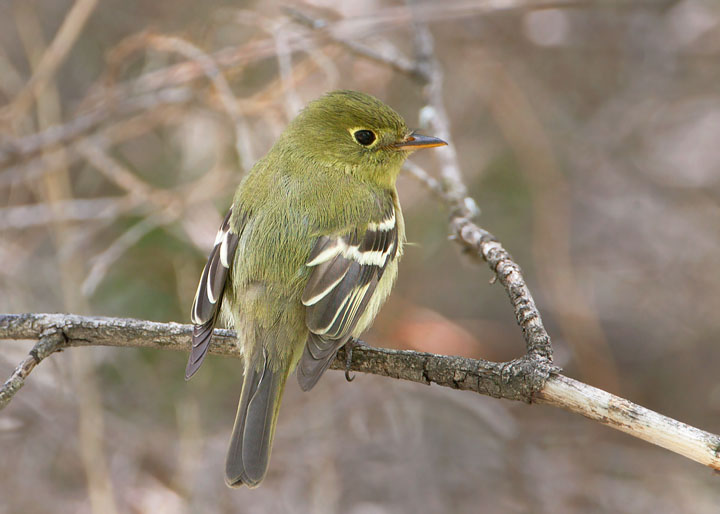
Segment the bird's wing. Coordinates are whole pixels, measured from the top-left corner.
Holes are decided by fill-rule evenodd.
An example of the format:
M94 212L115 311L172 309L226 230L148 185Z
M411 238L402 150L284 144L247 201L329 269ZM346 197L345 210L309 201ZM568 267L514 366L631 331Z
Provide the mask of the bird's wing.
M339 348L347 342L371 299L378 283L388 265L395 259L398 253L398 230L395 210L393 206L361 230L356 228L340 235L319 237L305 265L313 268L302 296L302 302L306 307L306 323L310 334L298 367L298 380L303 391L312 388L333 359Z
M238 244L239 235L231 230L230 221L232 213L232 207L227 214L216 236L214 246L210 254L201 277L191 311L191 320L194 326L192 340L192 346L186 370L185 378L189 379L200 367L206 354L220 309L227 279Z

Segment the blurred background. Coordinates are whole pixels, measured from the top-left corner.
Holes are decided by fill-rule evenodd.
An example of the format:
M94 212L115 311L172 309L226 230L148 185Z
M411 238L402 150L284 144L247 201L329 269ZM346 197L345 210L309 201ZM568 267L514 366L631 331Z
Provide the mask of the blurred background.
M349 88L374 94L398 110L414 128L427 125L426 87L408 67L418 55L418 31L431 33L435 60L444 74L441 95L450 123L450 140L471 195L481 209L478 224L495 234L523 268L553 340L557 362L568 375L705 430L720 433L720 229L720 4L713 0L535 2L531 1L311 1L302 3L169 0L5 0L0 3L0 312L66 312L186 322L198 279L216 232L239 179L268 148L301 106L330 89ZM404 512L718 512L720 478L703 466L564 411L365 375L348 385L341 373L330 371L309 395L290 380L283 404L269 474L259 490L228 490L223 481L225 453L241 383L239 361L211 356L191 383L183 380L186 355L170 351L100 348L67 350L42 363L0 418L0 512L292 512L374 514ZM399 182L409 241L396 290L365 339L369 344L496 360L519 357L525 349L508 300L486 265L468 262L448 239L447 209L408 173ZM0 377L7 377L28 352L31 342L0 342ZM413 162L438 178L444 149L413 155Z

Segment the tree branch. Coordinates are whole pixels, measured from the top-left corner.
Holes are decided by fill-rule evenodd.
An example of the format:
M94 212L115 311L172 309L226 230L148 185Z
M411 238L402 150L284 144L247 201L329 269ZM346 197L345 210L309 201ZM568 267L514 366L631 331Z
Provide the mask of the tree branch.
M689 458L720 471L720 437L661 415L619 397L553 372L552 366L546 361L528 356L502 363L410 351L359 346L353 349L350 370L427 384L433 383L449 388L474 391L484 395L529 403L544 403L577 413ZM96 346L141 347L187 351L191 343L192 326L173 323L159 323L141 320L82 316L67 314L0 314L0 339L39 339L32 351L0 389L0 409L7 405L37 363L55 351L70 347ZM236 357L242 356L235 342L235 333L229 330L215 330L210 349L212 354ZM346 369L344 349L332 365L332 369Z
M686 457L720 472L720 436L696 428L660 414L602 390L561 375L554 375L548 380L543 388L534 398L535 402L559 407L571 412L576 413Z
M65 341L61 331L50 329L39 333L35 338L39 340L33 347L29 354L16 368L12 374L3 384L0 388L0 411L5 407L24 384L27 377L37 365L44 359L56 351L58 351Z

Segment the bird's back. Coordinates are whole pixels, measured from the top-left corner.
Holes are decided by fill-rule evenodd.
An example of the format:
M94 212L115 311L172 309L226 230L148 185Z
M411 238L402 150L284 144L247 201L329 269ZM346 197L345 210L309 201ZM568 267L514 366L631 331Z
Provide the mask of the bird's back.
M379 187L369 187L351 175L338 170L329 171L312 162L298 162L294 159L279 157L271 151L265 158L259 161L243 182L236 195L234 204L236 208L231 221L240 237L231 274L230 286L223 304L225 316L230 318L236 327L251 325L257 330L270 333L282 330L294 336L296 340L279 342L284 334L274 333L268 338L280 344L293 346L292 368L297 361L308 334L301 297L311 271L306 262L318 236L340 234L352 228L361 230L388 210L398 208L395 191ZM336 195L339 190L346 196L340 204L323 201L330 195ZM316 166L317 172L308 174L293 172L299 166ZM278 359L283 359L288 351L277 351ZM389 274L393 279L397 266L393 266ZM346 183L338 184L339 179Z

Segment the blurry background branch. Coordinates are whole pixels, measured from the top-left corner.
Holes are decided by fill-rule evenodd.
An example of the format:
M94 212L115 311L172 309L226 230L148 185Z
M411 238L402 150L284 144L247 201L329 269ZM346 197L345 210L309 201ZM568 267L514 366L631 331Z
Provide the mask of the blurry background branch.
M65 18L54 39L44 52L32 76L15 98L11 104L0 111L0 119L7 121L17 117L21 117L30 106L34 98L38 97L42 94L43 90L52 79L76 42L97 4L97 0L77 0Z

